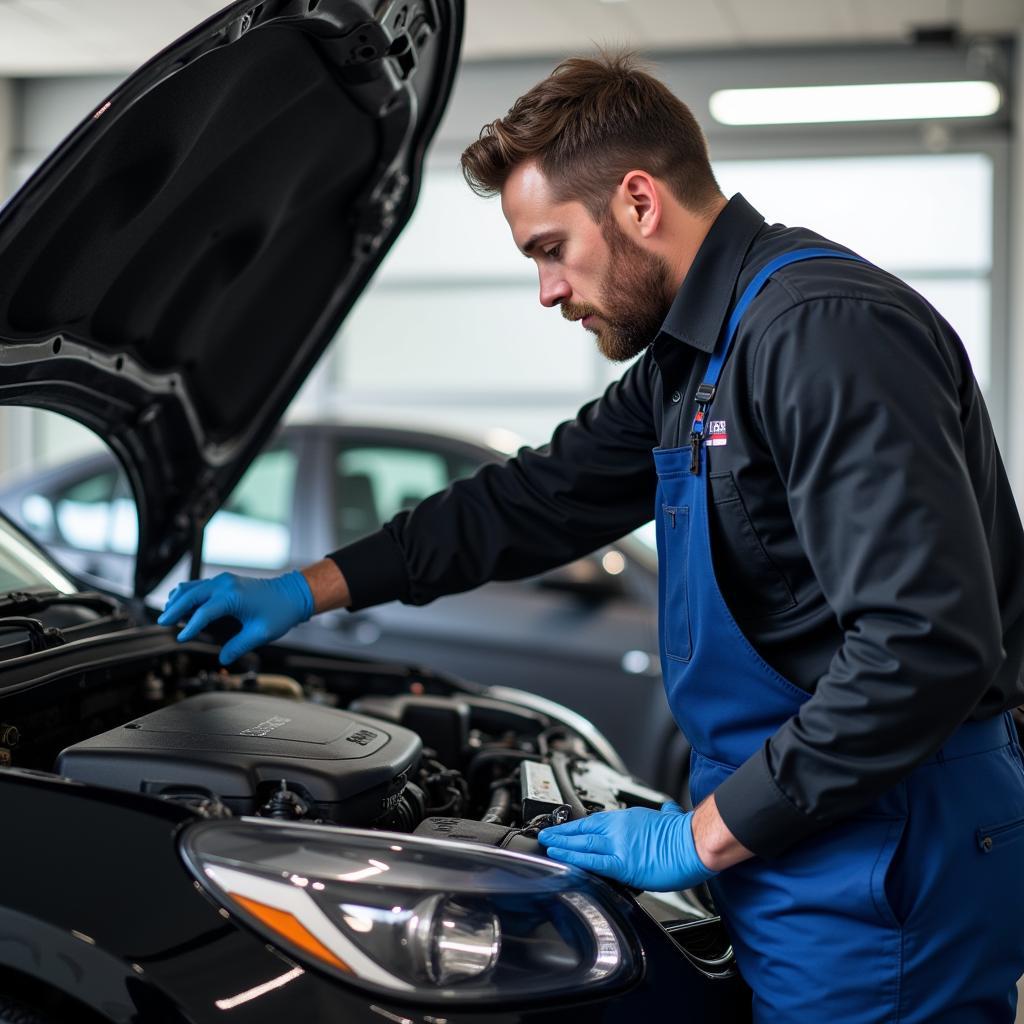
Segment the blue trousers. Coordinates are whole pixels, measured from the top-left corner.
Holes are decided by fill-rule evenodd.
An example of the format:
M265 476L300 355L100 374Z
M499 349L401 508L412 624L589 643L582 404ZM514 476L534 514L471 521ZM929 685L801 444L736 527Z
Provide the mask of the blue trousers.
M965 724L937 754L864 812L803 842L775 861L751 860L728 870L710 884L727 924L742 972L754 990L754 1019L761 1024L825 1022L835 1024L1012 1024L1017 1000L1016 980L1024 973L1024 762L1008 715L993 721ZM694 753L691 789L695 803L714 789L733 769Z

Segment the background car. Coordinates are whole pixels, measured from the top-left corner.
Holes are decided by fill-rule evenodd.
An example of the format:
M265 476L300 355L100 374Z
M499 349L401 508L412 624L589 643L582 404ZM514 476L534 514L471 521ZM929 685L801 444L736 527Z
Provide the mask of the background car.
M294 631L290 640L327 653L361 652L406 661L482 682L526 689L584 713L608 736L633 772L670 793L683 794L689 751L664 701L657 655L657 561L653 549L633 534L587 558L527 581L495 583L415 609L395 602L355 613L327 612ZM263 575L301 566L374 530L398 512L505 455L487 444L437 433L377 426L320 422L286 426L256 459L204 530L204 576L224 570ZM137 542L135 510L127 480L111 454L79 458L0 488L0 507L73 571L129 587ZM159 605L185 568L182 564L151 596Z

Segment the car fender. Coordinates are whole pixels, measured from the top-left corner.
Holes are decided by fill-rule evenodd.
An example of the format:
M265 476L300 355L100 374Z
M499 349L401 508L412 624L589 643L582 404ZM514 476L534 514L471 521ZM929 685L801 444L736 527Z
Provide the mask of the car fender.
M159 1005L164 1020L184 1020L165 995L146 981L142 966L127 963L120 957L100 947L91 936L61 928L39 918L5 907L0 907L0 994L5 994L3 974L14 972L93 1010L113 1022L137 1022L141 1011L154 1012Z

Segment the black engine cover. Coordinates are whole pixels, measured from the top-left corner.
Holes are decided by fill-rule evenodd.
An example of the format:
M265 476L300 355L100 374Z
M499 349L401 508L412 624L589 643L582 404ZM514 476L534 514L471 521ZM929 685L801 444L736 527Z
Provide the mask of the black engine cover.
M288 787L312 803L315 815L348 824L367 824L388 811L405 784L407 771L417 763L423 747L418 736L405 728L361 715L292 700L251 694L211 693L189 698L64 749L57 760L57 771L66 777L100 785L159 794L195 790L215 792L234 813L254 814L285 779Z

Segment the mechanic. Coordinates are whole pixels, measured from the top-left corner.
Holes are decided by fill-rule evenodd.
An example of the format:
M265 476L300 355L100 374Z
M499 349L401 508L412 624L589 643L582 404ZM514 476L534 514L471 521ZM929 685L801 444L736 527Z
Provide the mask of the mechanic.
M673 714L692 745L692 813L673 804L600 813L540 833L549 855L642 889L677 890L708 880L762 1021L1012 1021L1024 956L1024 765L1008 710L1024 702L1024 535L977 382L959 338L928 302L899 280L807 229L770 225L740 194L727 201L715 182L702 132L688 108L628 56L566 60L466 148L461 166L475 192L499 196L516 245L539 268L540 302L590 330L608 359L635 363L545 446L477 472L304 571L262 581L225 575L175 588L160 623L190 619L178 637L188 641L217 617L234 616L243 627L222 649L225 664L319 611L393 601L419 604L490 581L530 576L580 557L656 517L661 571L660 637L664 683Z

